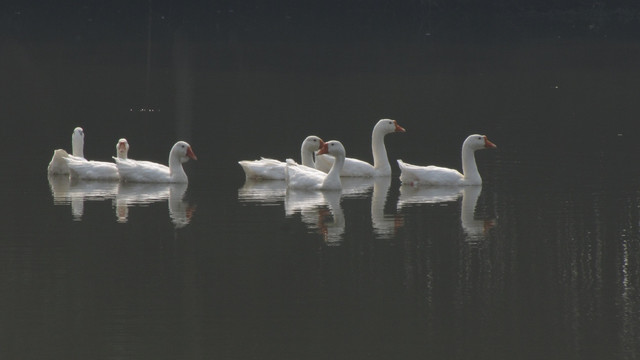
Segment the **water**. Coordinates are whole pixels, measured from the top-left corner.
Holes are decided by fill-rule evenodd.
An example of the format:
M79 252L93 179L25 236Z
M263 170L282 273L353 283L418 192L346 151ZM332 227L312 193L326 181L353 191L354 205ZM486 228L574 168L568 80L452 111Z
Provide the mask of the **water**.
M637 42L597 39L580 40L547 38L501 42L465 42L298 44L176 42L154 50L167 53L152 67L150 103L146 103L146 46L139 48L140 58L129 54L136 44L85 44L9 43L13 55L1 60L35 81L18 81L8 103L5 147L11 155L2 159L3 236L0 242L0 346L6 358L306 358L492 358L632 359L640 357L640 173L637 169L637 62L640 52ZM408 132L385 138L394 171L392 178L345 181L344 192L287 192L282 182L246 182L237 161L241 159L298 157L300 143L309 133L344 142L348 155L370 161L370 131L378 118L395 118ZM70 148L70 133L76 125L86 130L85 154L91 159L108 160L118 138L126 137L131 145L130 157L164 162L171 144L179 138L190 142L199 160L186 163L190 186L138 185L75 182L45 176L53 148ZM481 187L417 189L400 185L395 160L460 168L460 143L470 133L485 133L499 148L476 153L484 183ZM75 57L60 56L68 49Z

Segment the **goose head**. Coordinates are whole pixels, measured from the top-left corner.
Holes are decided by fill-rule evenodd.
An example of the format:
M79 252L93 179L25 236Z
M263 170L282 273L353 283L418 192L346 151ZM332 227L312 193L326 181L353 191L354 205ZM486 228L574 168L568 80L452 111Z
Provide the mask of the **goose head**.
M303 141L302 148L303 151L309 151L314 152L318 150L323 146L324 142L322 139L317 136L313 135L309 136Z
M178 159L182 163L186 162L190 158L194 160L198 160L192 149L190 145L186 142L182 141L178 141L172 148L170 154L170 163L172 159Z
M489 149L498 148L495 144L488 140L487 135L482 135L475 134L468 136L465 140L463 144L463 148L468 148L474 151L482 149Z
M84 143L84 132L82 128L80 127L76 127L73 132L72 135L72 154L75 156L80 157L84 157L83 151Z
M84 132L82 128L80 127L76 127L73 132L72 137L72 139L76 138L80 138L84 139Z
M332 141L325 142L322 146L320 150L318 151L318 155L327 154L332 155L335 157L342 156L340 157L345 157L346 155L346 151L344 147L341 143L340 141L334 140L330 140Z
M406 131L403 127L399 126L396 120L388 119L381 119L379 121L374 128L374 132L381 132L385 134L389 133L398 132L406 132Z
M129 147L129 145L126 139L124 138L120 138L116 146L117 156L117 157L121 159L127 159Z

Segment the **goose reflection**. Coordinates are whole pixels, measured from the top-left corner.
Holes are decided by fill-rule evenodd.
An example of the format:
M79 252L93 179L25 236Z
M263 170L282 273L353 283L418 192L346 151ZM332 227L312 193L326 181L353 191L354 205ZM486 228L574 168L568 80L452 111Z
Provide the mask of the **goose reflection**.
M285 212L286 216L292 216L297 213L299 213L303 222L311 229L315 230L322 235L326 244L330 246L339 245L342 243L345 230L345 217L340 203L342 194L341 191L316 191L296 190L288 189L284 198Z
M494 220L475 220L475 210L478 199L482 191L482 186L462 186L464 187L451 186L414 187L409 185L402 185L400 188L400 195L398 200L397 209L399 210L405 206L413 204L431 204L457 201L460 196L462 197L460 215L461 225L467 240L480 240L485 237L489 229L495 225Z
M356 198L368 196L375 182L374 178L370 177L341 177L342 189L342 195L345 197L354 197ZM389 178L387 177L381 177L384 178Z
M492 219L480 220L476 220L475 217L477 201L482 191L482 186L467 186L463 189L461 209L461 224L469 240L482 240L487 234L490 229L495 225L495 221Z
M259 181L252 179L246 179L245 183L238 191L238 200L241 202L251 202L266 206L275 205L284 201L286 190L286 183L282 180L263 180Z
M282 180L262 180L246 179L245 183L238 191L238 201L244 203L255 203L267 206L278 204L284 201L287 190L286 182ZM368 196L371 189L374 185L374 178L364 178L347 177L341 178L342 188L341 194L345 197L361 197ZM292 190L299 192L301 190ZM312 191L307 190L310 194Z
M371 203L371 216L374 232L379 238L390 239L395 236L399 228L403 226L403 220L400 214L387 215L383 212L386 204L387 198L391 183L391 177L378 177L374 179Z
M128 222L129 208L137 206L142 206L157 202L168 201L168 209L171 220L176 228L181 228L189 224L195 211L195 206L190 205L184 198L188 184L184 183L174 183L170 184L154 183L120 183L118 186L118 191L115 198L116 215L119 222L124 223Z
M409 185L401 185L400 190L400 194L398 199L397 208L399 210L406 206L414 204L432 204L450 202L455 202L461 195L463 191L463 187L453 186L440 186L416 187Z
M84 201L100 201L115 198L118 191L118 183L111 182L85 181L74 179L70 179L68 175L49 175L48 179L53 198L54 205L70 205L74 221L81 221L84 214Z

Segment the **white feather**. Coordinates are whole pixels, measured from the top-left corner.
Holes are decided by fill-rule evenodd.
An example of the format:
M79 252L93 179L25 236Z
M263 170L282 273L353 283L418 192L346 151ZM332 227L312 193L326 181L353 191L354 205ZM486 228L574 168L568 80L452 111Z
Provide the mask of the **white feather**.
M372 131L372 143L373 165L361 160L353 158L346 158L339 176L348 177L364 177L387 176L391 176L391 167L388 158L384 140L385 135L394 132L403 132L406 130L399 126L395 120L387 119L382 119L377 122ZM328 155L321 155L316 157L315 167L323 172L328 173L335 159Z
M178 141L172 148L169 155L169 166L147 161L141 161L129 159L116 159L116 163L121 180L127 182L166 183L188 183L188 178L181 164L189 160L189 158L196 159L195 155L191 149L190 145L183 141Z
M467 137L463 143L462 150L462 161L463 173L453 169L434 166L419 166L406 163L399 159L397 161L401 171L400 179L402 183L415 186L464 185L479 185L483 183L479 173L475 159L475 151L480 149L489 148L496 148L495 144L489 141L486 136L474 134Z
M243 169L247 178L252 179L275 180L281 180L285 179L286 163L278 160L263 157L259 160L243 160L238 162ZM301 146L301 157L302 165L314 168L313 153L322 147L323 141L319 137L311 135L304 140Z

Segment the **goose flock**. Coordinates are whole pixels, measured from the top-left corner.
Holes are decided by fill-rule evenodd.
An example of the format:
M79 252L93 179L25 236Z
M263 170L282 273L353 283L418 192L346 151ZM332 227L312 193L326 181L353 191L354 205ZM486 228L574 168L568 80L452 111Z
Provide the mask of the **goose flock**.
M344 145L336 140L325 142L317 136L309 136L302 142L301 153L302 164L298 164L292 159L288 159L284 162L263 157L259 160L243 160L239 162L248 180L285 180L288 189L337 190L342 188L341 177L389 177L392 171L383 138L388 134L407 131L393 119L382 119L377 122L372 131L372 143L373 165L359 159L347 158ZM473 134L466 138L462 146L462 173L457 170L435 166L420 166L406 163L400 159L396 160L400 169L400 180L404 185L419 186L453 186L482 185L482 180L475 161L475 150L498 148L484 135Z
M341 190L343 177L355 178L359 177L370 178L391 176L392 171L384 141L386 134L407 131L394 120L380 119L373 128L371 140L373 164L358 159L346 157L346 148L338 139L325 142L319 137L312 135L305 138L300 148L301 164L290 158L283 161L263 157L258 160L243 160L238 162L249 180L285 180L287 188L296 189L321 190ZM60 148L55 150L48 166L48 174L53 175L68 175L71 179L113 181L140 183L188 183L188 177L183 168L182 164L190 159L198 159L190 146L186 141L179 141L174 144L169 153L168 166L148 161L133 160L128 157L129 145L126 139L120 138L116 145L116 155L113 162L87 160L84 156L84 130L77 126L72 133L72 154ZM498 147L484 135L473 134L468 136L462 144L462 171L436 166L422 166L406 163L400 159L396 160L400 170L400 180L403 185L420 186L453 186L482 185L482 180L475 161L475 151L483 149L494 149Z
M361 192L360 186L366 189L373 183L374 195L378 192L386 193L391 181L392 166L389 160L384 140L387 134L407 131L397 121L390 119L381 119L374 125L371 137L373 164L359 159L347 157L345 146L338 140L324 141L316 135L306 136L300 147L300 164L288 157L284 161L263 157L258 160L242 160L238 162L245 174L245 197L253 198L251 191L258 191L259 198L263 199L265 190L286 194L287 213L315 206L320 202L328 204L334 220L326 229L326 234L341 234L344 230L344 220L341 216L339 201L341 195ZM48 166L49 179L54 196L54 203L71 201L74 219L81 219L83 211L82 199L115 199L119 222L126 222L128 205L141 202L169 199L170 215L177 227L187 225L193 212L181 200L188 183L188 177L182 165L190 159L197 159L190 145L184 141L175 142L169 153L168 165L129 158L129 142L123 137L116 144L116 155L113 162L87 160L84 155L84 130L77 126L72 133L72 153L57 148ZM466 207L473 209L479 193L478 185L483 184L475 159L475 150L497 148L486 136L474 134L467 137L462 146L462 171L435 166L420 166L406 163L400 159L396 160L400 170L401 196L398 206L416 201L427 202L437 199L457 199L465 187L476 194L467 196L471 205ZM397 225L395 219L387 220L383 213L385 196L378 194L372 198L372 216L374 227L382 233L393 233ZM469 219L462 219L467 229L476 229L471 209ZM78 194L72 193L70 186L81 190ZM484 230L487 224L481 224Z
M393 237L402 225L402 217L386 215L384 209L391 180L392 170L384 140L387 134L406 131L396 120L382 119L375 124L371 137L373 164L357 159L347 157L344 144L336 140L324 141L316 135L308 136L303 142L301 148L301 165L291 158L281 161L263 157L258 160L239 160L246 177L245 185L238 192L238 201L270 203L284 202L286 214L300 213L302 221L311 229L316 229L323 237L328 246L341 243L345 227L345 219L340 202L341 197L354 191L360 194L374 187L371 196L371 218L375 234L381 237ZM498 147L484 135L473 134L467 137L462 144L462 171L436 166L419 166L406 163L400 159L396 160L400 171L401 187L397 207L418 203L457 201L462 196L460 221L467 239L473 241L484 236L493 225L492 221L474 219L474 210L481 191L482 180L475 159L475 151L483 149L494 149Z
M53 156L48 166L48 175L67 175L72 179L129 182L140 183L188 183L188 178L183 168L182 164L190 159L196 160L197 158L191 147L187 142L179 141L173 145L169 153L168 166L148 161L133 160L128 158L129 145L126 139L120 139L116 145L116 157L113 156L115 163L108 162L87 160L84 156L84 130L80 127L75 127L72 136L72 155L68 154L65 150L61 149L54 150Z

